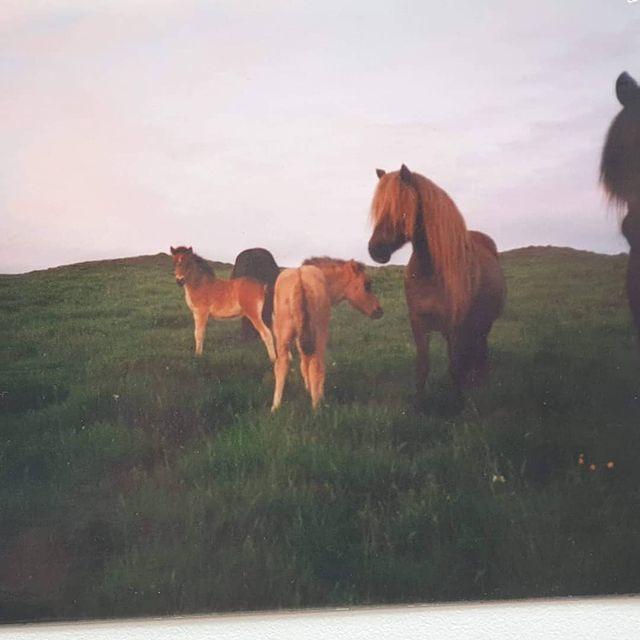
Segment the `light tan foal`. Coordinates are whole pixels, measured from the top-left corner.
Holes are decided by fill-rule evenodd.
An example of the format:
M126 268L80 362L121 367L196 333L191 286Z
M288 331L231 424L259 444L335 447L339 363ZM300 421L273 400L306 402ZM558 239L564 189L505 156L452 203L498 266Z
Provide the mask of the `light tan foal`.
M328 338L331 307L346 299L358 310L374 319L382 317L382 310L376 297L371 291L371 284L361 263L323 258L316 258L306 261L299 269L285 269L275 283L273 326L276 341L275 384L272 412L280 407L285 383L291 360L290 346L294 339L300 356L300 368L305 387L310 394L313 410L317 409L324 395L325 369L325 354Z

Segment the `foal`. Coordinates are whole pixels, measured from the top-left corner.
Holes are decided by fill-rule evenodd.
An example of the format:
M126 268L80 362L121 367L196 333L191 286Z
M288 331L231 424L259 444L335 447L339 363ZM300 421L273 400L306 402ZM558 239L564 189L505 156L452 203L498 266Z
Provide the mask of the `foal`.
M272 412L279 408L291 360L290 345L295 337L300 359L300 368L305 387L311 396L312 406L315 411L323 396L325 375L324 356L327 342L331 307L346 299L354 308L374 319L382 318L383 312L378 300L371 290L371 283L365 272L363 263L326 258L313 258L305 261L299 269L285 269L279 276L275 284L273 326L275 336L277 358L274 366L275 384Z
M209 316L217 319L248 318L258 332L266 347L270 360L275 362L275 354L272 334L263 322L262 314L265 298L265 285L248 278L239 278L228 280L217 279L210 265L201 257L193 253L192 248L182 246L177 248L170 247L173 260L176 281L178 285L184 287L186 302L193 314L195 325L195 355L202 355L205 331Z

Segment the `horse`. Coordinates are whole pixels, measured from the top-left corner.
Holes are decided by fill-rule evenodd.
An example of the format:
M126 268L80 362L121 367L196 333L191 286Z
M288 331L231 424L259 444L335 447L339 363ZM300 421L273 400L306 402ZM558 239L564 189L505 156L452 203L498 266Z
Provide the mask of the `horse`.
M622 108L610 125L603 147L600 166L600 180L610 199L620 207L626 206L627 212L622 221L621 230L630 247L626 278L627 297L636 331L640 335L640 88L635 80L624 71L616 80L616 94Z
M416 347L416 391L418 400L422 397L429 374L429 343L431 331L441 332L447 342L450 371L457 394L488 377L488 336L495 320L500 316L505 303L506 287L495 243L489 236L477 231L468 231L464 219L454 202L444 190L427 178L411 171L403 164L400 170L388 173L381 169L375 170L379 179L371 207L371 216L374 227L368 246L370 256L378 263L387 263L393 253L410 241L413 251L404 273L404 285L411 327Z
M265 302L262 313L262 319L268 327L272 327L273 295L273 289L280 270L272 254L264 248L253 248L244 250L236 257L233 269L231 274L231 278L247 277L252 278L266 285ZM242 318L241 336L244 341L257 339L258 335L248 319Z
M279 276L275 284L273 325L277 357L274 365L275 385L272 408L273 413L280 407L284 386L291 360L290 347L294 339L300 356L300 369L304 384L311 397L312 407L316 411L324 395L325 370L324 356L328 337L331 308L346 299L357 310L373 319L382 318L383 311L377 298L372 291L371 282L362 263L351 260L347 261L323 257L305 260L302 266L296 269L285 269Z
M261 318L265 300L265 285L248 278L240 278L225 280L217 278L213 269L207 261L193 252L191 247L180 246L176 248L170 247L174 268L176 283L184 288L186 304L193 313L195 328L195 355L200 356L203 352L203 345L207 322L210 316L216 319L227 319L246 317L254 326L265 345L271 362L275 362L275 352L272 334Z

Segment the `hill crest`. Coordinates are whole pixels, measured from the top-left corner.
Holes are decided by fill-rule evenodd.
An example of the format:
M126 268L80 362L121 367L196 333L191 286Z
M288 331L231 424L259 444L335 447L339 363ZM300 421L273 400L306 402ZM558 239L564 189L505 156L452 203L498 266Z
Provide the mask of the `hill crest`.
M170 255L163 252L155 254L150 254L120 258L93 260L54 266L43 269L37 269L19 274L1 274L14 276L41 273L49 273L64 270L85 270L105 267L148 266L160 266L164 267L170 264ZM592 251L567 247L561 247L550 245L529 245L529 246L506 250L498 253L501 257L510 258L568 258L594 256L602 256L611 257L625 255L627 253L611 254L604 254ZM208 260L214 269L231 269L234 264ZM402 267L405 265L392 263L386 267ZM379 269L379 265L370 265Z

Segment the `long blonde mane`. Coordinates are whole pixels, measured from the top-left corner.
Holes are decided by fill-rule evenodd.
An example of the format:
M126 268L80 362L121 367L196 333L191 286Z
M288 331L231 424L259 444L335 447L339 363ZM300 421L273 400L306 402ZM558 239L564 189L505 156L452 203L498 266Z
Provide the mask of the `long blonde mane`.
M471 278L474 261L473 247L463 218L454 202L442 188L420 174L411 173L411 184L406 184L402 179L399 172L392 172L381 176L372 202L371 215L375 225L386 219L398 233L403 233L408 240L413 241L416 225L416 218L420 213L435 275L441 283L453 324L459 324L469 307L472 291Z

